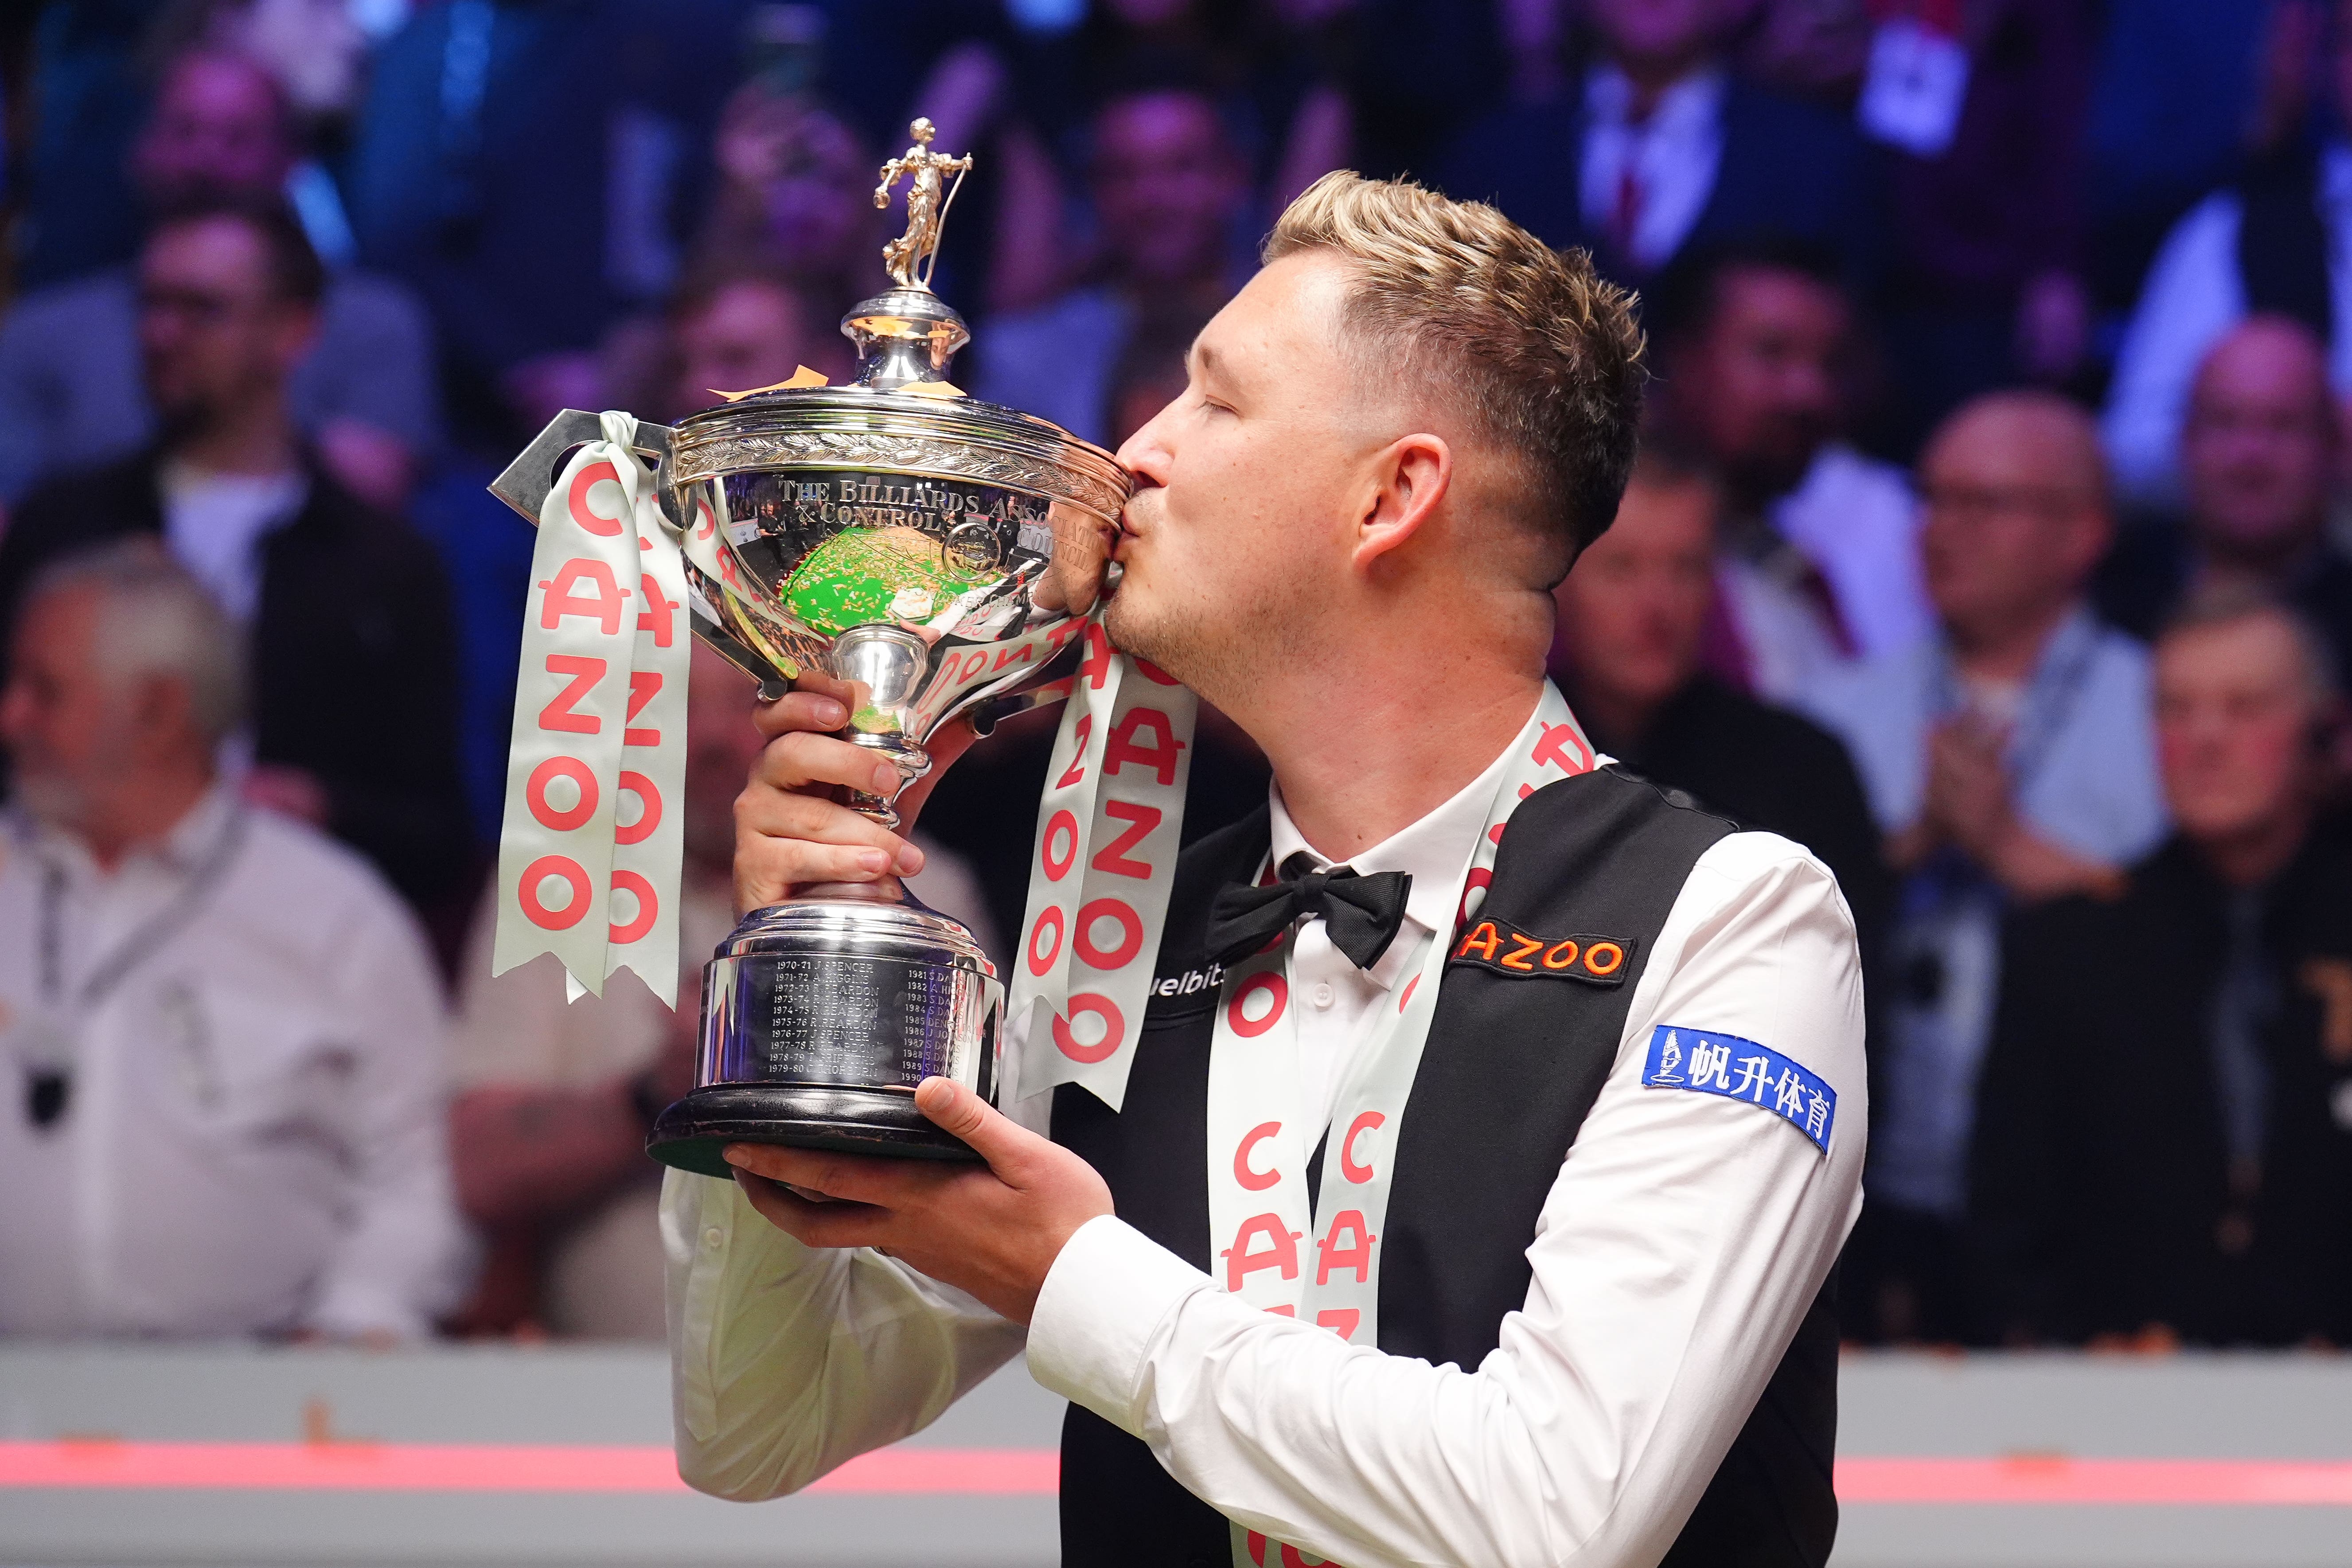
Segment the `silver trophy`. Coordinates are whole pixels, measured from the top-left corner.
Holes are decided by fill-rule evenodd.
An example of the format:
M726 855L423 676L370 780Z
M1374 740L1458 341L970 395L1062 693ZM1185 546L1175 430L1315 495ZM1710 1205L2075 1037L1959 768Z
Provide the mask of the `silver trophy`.
M833 388L810 374L688 416L674 427L639 424L639 454L653 468L664 510L688 539L686 573L695 632L777 694L806 669L821 670L856 688L846 739L892 761L904 788L930 766L923 743L946 721L986 703L1003 712L1079 634L1103 593L1129 478L1110 454L1037 417L967 398L946 379L969 329L928 283L944 214L971 161L931 152L929 122L918 119L908 152L885 165L877 206L901 174L908 179L908 227L883 254L897 286L856 306L842 322L860 360L853 384ZM719 1149L737 1141L969 1161L978 1156L915 1110L912 1092L927 1076L947 1076L994 1099L1004 987L994 966L961 924L923 906L895 880L814 886L745 917L705 969L696 1088L656 1119L646 1147L658 1161L710 1175L730 1175ZM534 521L567 453L601 434L594 415L566 410L493 483L493 491ZM848 795L850 805L895 826L892 794Z

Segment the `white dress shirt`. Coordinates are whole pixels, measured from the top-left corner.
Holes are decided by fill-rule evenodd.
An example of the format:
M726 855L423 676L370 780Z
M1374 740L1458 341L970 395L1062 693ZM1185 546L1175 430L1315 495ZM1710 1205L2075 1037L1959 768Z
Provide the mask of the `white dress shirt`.
M1430 1366L1255 1310L1115 1216L1089 1221L1054 1262L1026 1332L961 1293L873 1252L808 1250L761 1219L730 1183L672 1173L664 1195L680 1472L700 1489L748 1500L796 1490L853 1456L914 1432L1024 1346L1033 1376L1148 1444L1179 1481L1231 1519L1354 1568L1388 1564L1654 1563L1678 1533L1826 1278L1858 1207L1867 1120L1861 993L1851 918L1830 874L1803 849L1769 834L1740 833L1702 854L1670 911L1631 1000L1615 1064L1555 1182L1528 1249L1534 1274L1524 1307L1503 1321L1498 1348L1475 1367ZM1840 1097L1827 1154L1769 1110L1706 1094L1642 1087L1646 1043L1659 1023L1736 1034L1780 1050L1824 1079ZM1465 865L1484 813L1448 805L1350 864L1368 868ZM1304 940L1293 944L1292 993L1331 983L1334 1015L1400 977L1329 975ZM1334 1058L1362 1046L1377 1014L1360 1014L1341 1041L1335 1017L1322 1049ZM1416 879L1411 919L1452 922Z
M333 1336L425 1334L463 1286L466 1247L452 1199L446 1158L442 1001L426 950L405 910L362 861L304 826L239 805L216 786L164 838L103 871L77 839L13 815L0 837L0 1335L209 1336L312 1330ZM71 1068L66 1112L45 1129L29 1113L28 1077L60 1059Z
M1654 270L1674 256L1695 227L1715 186L1722 153L1721 111L1726 76L1720 65L1693 70L1662 91L1646 119L1633 119L1633 85L1617 67L1601 63L1588 75L1584 109L1587 121L1580 169L1580 208L1589 233L1610 236L1624 244L1630 258L1645 271ZM1633 197L1631 233L1620 236L1622 205L1629 194Z
M2120 347L2102 425L2103 440L2118 490L2132 500L2152 504L2175 504L2180 497L2179 443L2195 378L2208 352L2249 313L2237 258L2242 201L2234 188L2211 194L2176 223L2154 258ZM2338 395L2352 395L2352 333L2341 326L2352 321L2352 147L2338 142L2326 149L2319 172L2318 209L2327 237L2330 300L2338 329L2327 347L2329 381Z
M239 623L249 623L258 607L262 570L260 545L267 535L293 519L308 496L308 479L300 471L259 475L215 472L173 458L163 463L160 474L166 545L173 557L210 591L224 609Z

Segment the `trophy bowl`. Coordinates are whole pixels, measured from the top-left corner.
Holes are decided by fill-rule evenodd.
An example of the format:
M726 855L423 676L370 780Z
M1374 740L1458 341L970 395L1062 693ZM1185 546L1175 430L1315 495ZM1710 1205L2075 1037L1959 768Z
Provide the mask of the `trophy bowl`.
M1131 480L1109 453L1033 416L966 398L945 377L969 331L922 279L945 201L932 202L890 254L898 286L855 307L842 324L860 355L856 382L837 388L811 374L685 417L674 428L640 423L635 445L654 468L662 509L682 533L688 603L696 633L755 677L771 698L808 669L821 670L855 689L844 738L888 758L900 781L887 795L849 794L845 804L896 826L895 795L930 766L923 743L953 717L1038 684L1116 579L1108 563ZM944 1160L979 1157L915 1110L912 1092L927 1076L950 1077L994 1100L1005 985L970 931L887 879L877 883L813 885L745 917L705 968L695 1088L654 1121L647 1152L669 1165L725 1178L722 1147L741 1141ZM566 451L597 436L595 416L566 410L491 488L533 520ZM969 160L939 160L918 121L916 155L957 172Z

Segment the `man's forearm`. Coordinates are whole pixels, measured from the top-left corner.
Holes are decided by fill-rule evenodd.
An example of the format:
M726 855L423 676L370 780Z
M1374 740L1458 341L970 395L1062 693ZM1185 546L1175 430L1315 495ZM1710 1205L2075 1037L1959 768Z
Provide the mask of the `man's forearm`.
M641 1167L644 1130L625 1080L617 1079L584 1091L500 1085L474 1089L458 1099L452 1110L453 1154L460 1206L474 1223L490 1230L539 1222L582 1207Z
M869 1250L806 1248L758 1215L730 1182L672 1171L665 1178L661 1226L667 1260L676 1434L681 1476L698 1489L742 1501L794 1492L848 1459L919 1431L958 1397L1021 1352L1023 1331L971 1299Z

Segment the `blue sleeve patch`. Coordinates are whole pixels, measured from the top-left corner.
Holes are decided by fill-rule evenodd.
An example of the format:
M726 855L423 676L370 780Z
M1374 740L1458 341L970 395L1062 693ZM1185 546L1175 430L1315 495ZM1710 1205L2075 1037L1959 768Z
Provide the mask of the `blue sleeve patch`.
M1663 1025L1654 1026L1643 1078L1644 1087L1700 1091L1756 1104L1782 1117L1826 1152L1834 1121L1836 1091L1810 1070L1770 1048L1739 1037Z

